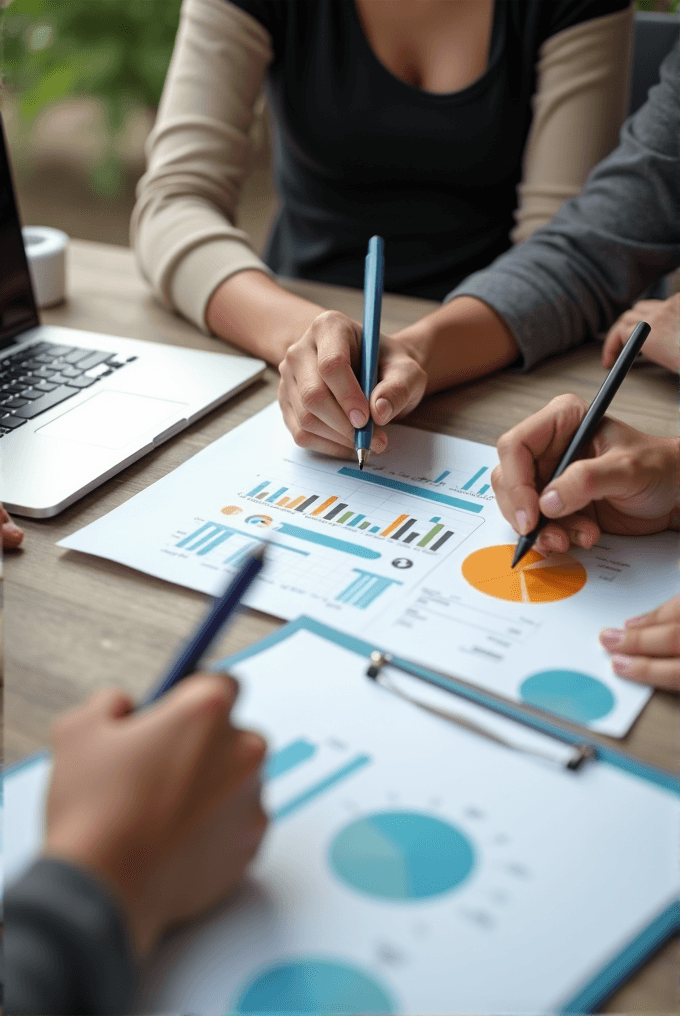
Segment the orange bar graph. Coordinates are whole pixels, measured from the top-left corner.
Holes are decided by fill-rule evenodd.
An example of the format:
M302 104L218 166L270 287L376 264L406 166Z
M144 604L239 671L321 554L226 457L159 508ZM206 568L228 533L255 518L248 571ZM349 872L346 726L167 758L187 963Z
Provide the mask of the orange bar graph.
M300 504L305 500L306 496L307 495L301 495L296 499L289 504L288 506L289 508L293 508Z
M319 515L333 503L337 500L337 496L331 496L312 512L309 514L312 516Z
M282 506L288 504L289 498L287 497L282 497L277 503L277 505Z
M384 530L378 535L385 537L391 533L404 521L409 518L408 514L398 516L385 530Z

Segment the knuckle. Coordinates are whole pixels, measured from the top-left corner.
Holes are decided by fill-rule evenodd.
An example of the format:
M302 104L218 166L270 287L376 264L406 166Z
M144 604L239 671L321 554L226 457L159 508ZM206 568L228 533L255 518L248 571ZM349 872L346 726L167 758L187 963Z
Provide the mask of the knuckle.
M676 663L680 667L680 624L673 624L671 626L669 638L669 650L672 657L677 657Z
M410 392L409 385L403 380L399 379L395 379L390 382L389 388L389 392L391 396L391 400L398 405L404 404L408 399Z
M349 356L341 350L338 350L324 354L318 361L318 370L320 375L325 378L335 376L344 369L350 369Z
M316 422L318 418L309 410L304 410L299 416L299 424L303 430L309 432Z
M297 426L292 429L292 435L296 445L302 448L309 448L313 439L313 435L299 426Z
M300 390L300 399L302 404L306 410L312 411L321 406L326 399L328 394L328 390L324 385L311 383Z
M517 444L517 439L513 428L501 435L497 443L497 450L500 456L503 457L508 455L513 452ZM500 466L495 468L500 470Z
M560 412L571 414L575 412L581 412L588 409L587 403L580 397L572 393L567 393L555 397L550 404Z

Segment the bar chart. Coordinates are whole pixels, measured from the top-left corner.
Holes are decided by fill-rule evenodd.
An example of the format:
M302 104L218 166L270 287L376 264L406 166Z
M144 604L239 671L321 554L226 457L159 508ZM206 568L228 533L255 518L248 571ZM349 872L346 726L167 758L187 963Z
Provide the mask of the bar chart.
M349 754L338 764L330 759L328 749L303 737L293 740L271 755L265 764L264 777L267 782L271 782L295 772L299 767L317 762L309 771L303 771L302 780L298 780L294 790L286 794L282 800L276 801L270 811L272 819L280 820L289 816L326 794L372 762L372 757L366 753Z
M402 544L419 553L436 554L444 548L451 549L475 527L460 513L465 512L470 520L482 511L483 505L370 474L364 474L344 466L337 475L360 482L348 493L311 494L272 480L261 481L241 496L304 516L306 521L339 527L380 543L389 541ZM382 554L354 542L340 541L316 528L295 526L287 522L281 522L274 527L284 534L320 544L358 556L378 559ZM394 514L394 509L398 507L399 494L409 495L408 502L415 496L440 503L456 512L456 520L440 515L423 516L404 509ZM387 488L382 492L366 491L365 483ZM358 505L362 499L374 506L372 510Z

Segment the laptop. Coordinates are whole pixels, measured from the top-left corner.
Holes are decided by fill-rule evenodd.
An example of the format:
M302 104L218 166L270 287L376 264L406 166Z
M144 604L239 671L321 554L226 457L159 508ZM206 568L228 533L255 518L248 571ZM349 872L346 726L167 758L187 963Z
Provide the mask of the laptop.
M2 465L0 499L11 513L38 518L53 516L262 376L267 365L258 359L188 349L60 327L41 325L32 289L13 186L4 129L0 117L0 461Z

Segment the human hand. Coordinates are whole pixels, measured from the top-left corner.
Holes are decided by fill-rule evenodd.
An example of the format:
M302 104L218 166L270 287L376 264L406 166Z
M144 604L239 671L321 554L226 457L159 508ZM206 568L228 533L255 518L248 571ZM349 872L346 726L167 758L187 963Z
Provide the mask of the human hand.
M613 365L635 326L643 319L651 325L651 331L643 346L642 353L653 361L675 372L680 373L680 293L665 300L642 300L621 315L609 331L605 340L602 355L602 364L606 369Z
M365 425L369 416L369 406L354 372L359 362L361 346L361 328L352 319L337 311L326 311L315 319L300 340L291 345L279 367L281 378L278 395L285 421L298 445L338 457L351 457L354 453L354 429ZM407 344L385 336L381 341L378 382L370 398L370 412L375 424L383 425L413 410L424 394L427 376ZM370 451L381 453L387 446L387 436L378 425L374 430Z
M500 510L517 532L524 535L534 529L540 509L546 517L557 520L546 525L537 538L534 548L543 553L566 551L571 543L587 549L596 543L602 532L632 535L644 535L664 530L677 523L680 458L680 441L646 435L612 418L605 417L594 438L584 449L584 457L575 462L556 480L548 482L588 408L587 404L575 395L562 395L503 435L498 443L500 463L492 473L492 483Z
M680 596L676 596L652 612L626 621L624 629L605 628L600 634L600 642L612 654L611 661L614 672L621 676L672 691L680 691Z
M225 676L200 674L184 680L151 708L132 714L133 700L118 690L99 691L84 705L64 715L54 726L54 769L47 802L44 853L84 867L106 882L120 901L139 955L146 956L167 928L195 916L218 902L233 890L257 850L267 822L259 800L259 770L266 748L260 735L233 727L228 718L238 689L235 680Z
M18 527L14 523L4 507L0 503L0 523L2 536L1 545L3 550L17 549L22 542L24 537L24 532Z

